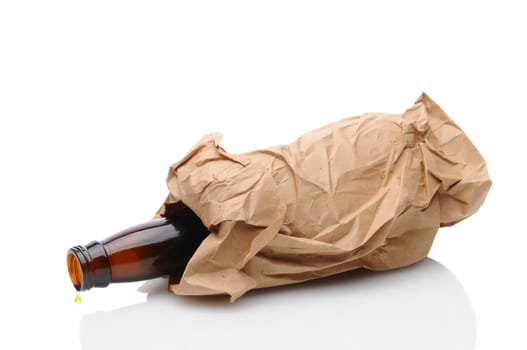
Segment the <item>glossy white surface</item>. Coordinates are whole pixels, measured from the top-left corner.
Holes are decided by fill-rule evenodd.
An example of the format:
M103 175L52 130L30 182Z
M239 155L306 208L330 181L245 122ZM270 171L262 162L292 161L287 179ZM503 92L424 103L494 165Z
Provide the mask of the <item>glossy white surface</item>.
M304 348L401 349L526 349L525 226L525 141L527 58L524 46L527 25L520 1L472 2L446 1L431 5L421 1L373 2L360 6L348 1L294 2L285 0L256 3L244 1L176 2L91 1L85 2L55 1L0 1L0 319L2 326L0 348L128 349L164 347L186 349ZM440 229L428 260L409 268L381 274L361 271L301 285L251 292L232 305L224 298L181 298L163 291L163 279L144 284L145 293L135 291L144 283L122 284L83 293L81 305L73 303L75 294L66 272L65 251L71 246L103 238L119 230L151 218L166 196L165 176L170 164L180 159L203 134L221 130L225 136L222 145L232 154L288 142L304 132L341 118L372 111L403 112L425 90L463 128L487 160L494 186L479 213L454 227Z
M107 312L98 311L82 317L79 324L79 338L84 349L98 349L103 339L107 347L134 349L144 349L150 345L169 346L176 341L184 348L206 348L210 343L223 344L242 349L290 348L300 344L307 349L319 349L326 346L328 342L348 347L364 349L393 348L420 349L462 349L473 348L476 338L476 319L470 302L460 283L451 272L433 260L427 260L409 268L385 273L376 273L361 271L301 285L257 291L231 305L225 297L197 298L175 298L166 292L166 280L160 279L144 285L142 289L149 292L146 301ZM196 336L201 329L203 336Z

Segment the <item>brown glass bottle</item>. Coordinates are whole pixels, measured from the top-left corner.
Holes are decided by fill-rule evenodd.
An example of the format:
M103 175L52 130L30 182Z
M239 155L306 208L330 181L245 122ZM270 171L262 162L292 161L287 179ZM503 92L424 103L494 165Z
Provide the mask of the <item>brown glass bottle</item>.
M84 246L75 246L68 250L67 257L67 265L70 278L77 291L83 291L96 287L105 287L114 282L128 282L144 280L169 275L173 278L179 279L191 257L200 244L207 236L209 232L198 217L189 208L182 206L169 218L160 218L129 228L101 241L93 241Z

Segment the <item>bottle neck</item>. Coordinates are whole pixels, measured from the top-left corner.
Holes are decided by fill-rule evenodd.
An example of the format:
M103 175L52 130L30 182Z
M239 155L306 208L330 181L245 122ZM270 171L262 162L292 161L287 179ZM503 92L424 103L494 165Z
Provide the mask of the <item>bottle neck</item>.
M75 246L68 250L67 258L68 268L72 282L78 291L84 291L96 287L106 287L111 281L111 269L108 255L103 245L97 241L93 241L85 246Z

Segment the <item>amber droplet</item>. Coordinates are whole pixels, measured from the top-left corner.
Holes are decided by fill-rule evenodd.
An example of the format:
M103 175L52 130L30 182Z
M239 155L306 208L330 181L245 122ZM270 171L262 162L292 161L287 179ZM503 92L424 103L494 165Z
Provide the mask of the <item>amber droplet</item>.
M76 297L75 298L75 302L76 304L80 304L81 302L80 291L77 291Z

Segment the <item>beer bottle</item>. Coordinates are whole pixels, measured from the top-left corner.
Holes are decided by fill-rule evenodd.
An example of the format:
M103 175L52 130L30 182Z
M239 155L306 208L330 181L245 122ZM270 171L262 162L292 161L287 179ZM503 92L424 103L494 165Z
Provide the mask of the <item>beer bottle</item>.
M181 277L188 262L200 244L207 236L209 232L195 213L187 207L179 203L177 210L172 210L172 216L155 219L124 230L101 241L93 241L84 246L74 246L67 251L67 265L70 278L77 292L77 303L81 301L78 292L88 290L94 287L107 287L110 283L139 281L167 275L177 279Z

